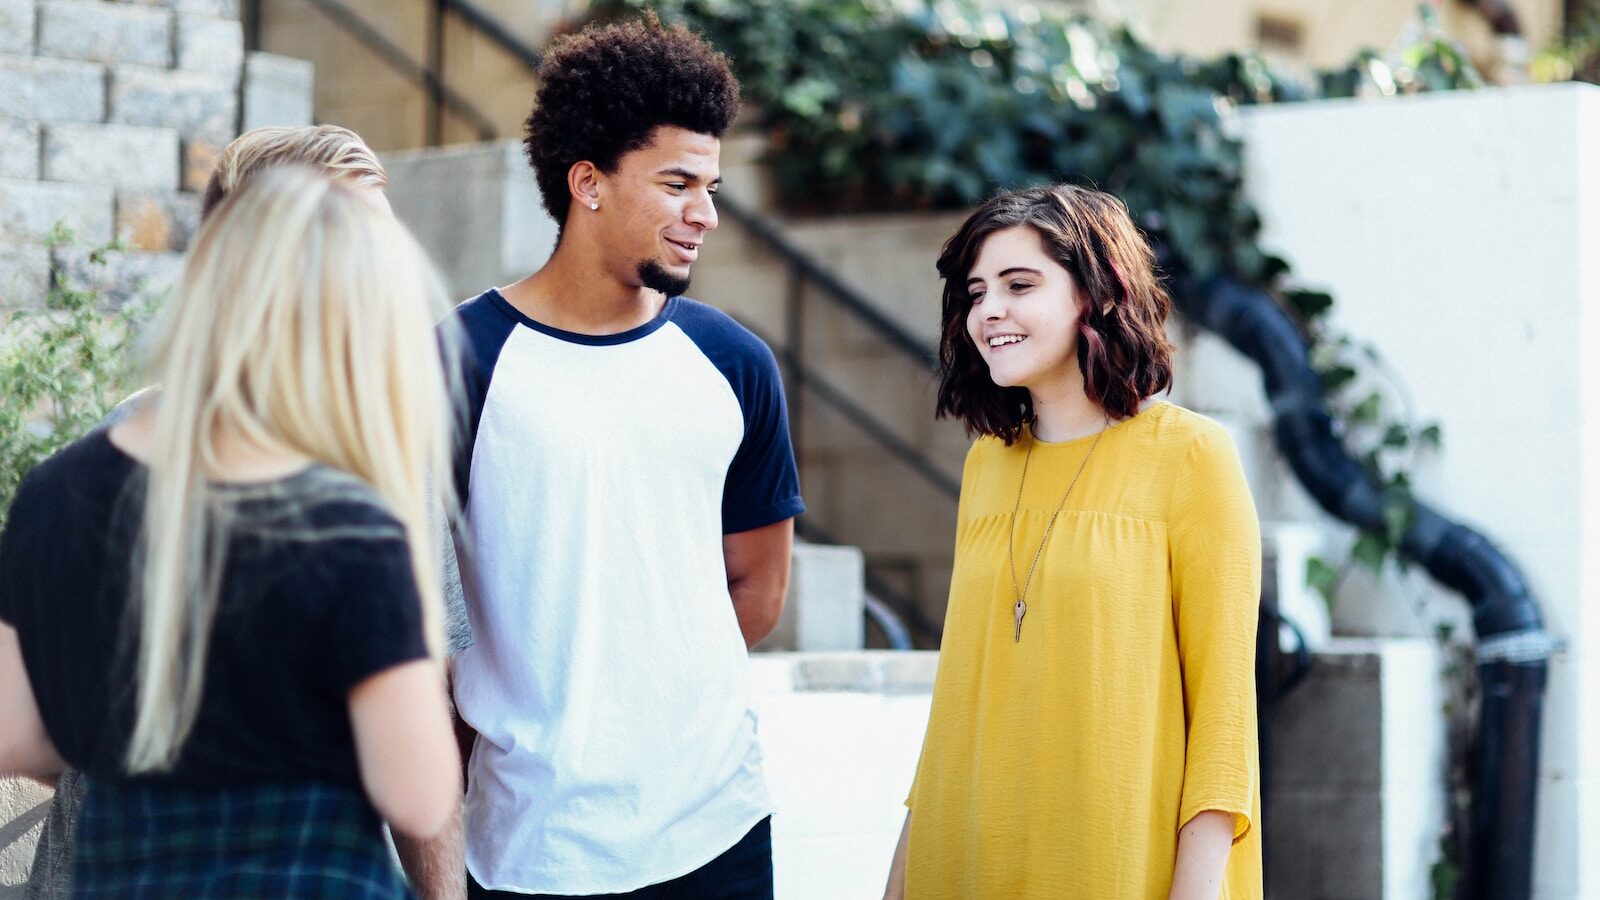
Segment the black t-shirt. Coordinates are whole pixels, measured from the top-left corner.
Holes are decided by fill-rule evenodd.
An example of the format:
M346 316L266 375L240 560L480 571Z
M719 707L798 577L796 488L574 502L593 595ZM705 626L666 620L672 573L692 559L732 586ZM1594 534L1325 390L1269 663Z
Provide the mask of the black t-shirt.
M213 485L210 492L229 523L216 617L211 629L199 715L172 771L136 780L194 786L226 786L290 780L317 780L360 787L347 702L349 692L358 682L391 666L425 657L421 607L402 527L367 486L350 476L320 465L285 479L253 485ZM47 731L66 762L94 777L126 779L123 758L132 729L138 620L128 603L131 560L142 509L143 466L116 448L102 429L84 437L35 468L20 485L0 541L0 619L18 629L24 663Z

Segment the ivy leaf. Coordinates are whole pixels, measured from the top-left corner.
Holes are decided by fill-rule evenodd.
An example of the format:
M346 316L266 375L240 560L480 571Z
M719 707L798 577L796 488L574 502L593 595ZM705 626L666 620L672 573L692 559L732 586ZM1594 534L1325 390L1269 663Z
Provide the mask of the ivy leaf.
M1432 423L1417 431L1418 442L1429 449L1435 450L1439 449L1442 443L1442 435L1440 426L1436 423Z
M1320 594L1331 611L1334 601L1334 593L1339 577L1339 571L1322 558L1313 555L1306 560L1305 583Z
M1377 423L1381 412L1382 399L1380 394L1375 391L1370 393L1358 403L1356 407L1351 410L1349 417L1350 421L1355 424L1371 425Z
M1355 369L1345 365L1336 365L1324 371L1321 375L1324 389L1327 393L1336 393L1356 378L1358 374Z
M1382 536L1374 532L1364 532L1357 540L1351 550L1351 558L1368 569L1374 574L1380 574L1385 560L1389 552L1389 545Z
M1409 496L1391 496L1384 504L1382 512L1385 524L1385 532L1389 546L1398 548L1415 519L1415 507Z
M1385 431L1381 442L1382 446L1396 449L1405 448L1410 443L1410 435L1406 426L1398 423L1391 423Z
M1332 307L1334 302L1333 297L1328 292L1298 289L1284 291L1283 296L1293 310L1302 318L1308 321L1315 320L1327 313Z

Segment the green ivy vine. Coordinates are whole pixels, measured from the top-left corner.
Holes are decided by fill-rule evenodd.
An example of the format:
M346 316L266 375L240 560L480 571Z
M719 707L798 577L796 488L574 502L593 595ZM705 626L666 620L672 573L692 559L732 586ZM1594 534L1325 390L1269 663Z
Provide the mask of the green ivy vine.
M108 411L131 391L133 346L139 326L148 319L159 298L131 302L111 311L103 290L80 284L59 270L41 307L0 308L0 526L4 521L19 482L37 463L97 425ZM83 250L71 230L58 222L43 241L51 254L85 252L90 274L101 270L122 247L119 241Z

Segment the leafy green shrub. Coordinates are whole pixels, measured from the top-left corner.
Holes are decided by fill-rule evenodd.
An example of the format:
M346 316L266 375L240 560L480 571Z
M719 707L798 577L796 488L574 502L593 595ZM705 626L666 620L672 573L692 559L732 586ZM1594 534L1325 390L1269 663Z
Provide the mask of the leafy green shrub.
M38 462L94 427L132 388L132 346L139 325L147 319L156 299L132 302L116 310L108 310L101 290L76 284L58 272L42 309L0 309L0 525L21 479ZM71 231L58 223L44 241L51 251L69 249L77 243ZM110 255L122 248L115 242L87 251L90 271L104 268Z

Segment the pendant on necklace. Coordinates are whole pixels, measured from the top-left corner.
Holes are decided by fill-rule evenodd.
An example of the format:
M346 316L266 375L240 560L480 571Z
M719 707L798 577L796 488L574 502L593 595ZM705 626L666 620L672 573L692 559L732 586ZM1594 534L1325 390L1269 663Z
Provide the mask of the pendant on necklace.
M1025 600L1019 598L1014 607L1015 623L1015 642L1020 643L1020 636L1023 619L1027 611L1027 605Z

